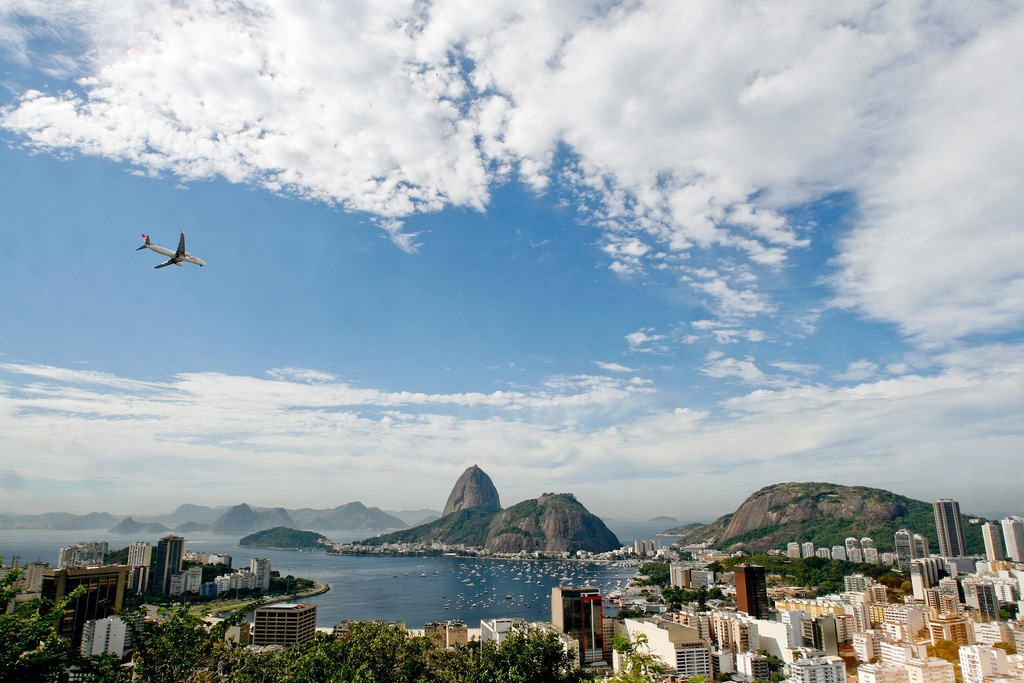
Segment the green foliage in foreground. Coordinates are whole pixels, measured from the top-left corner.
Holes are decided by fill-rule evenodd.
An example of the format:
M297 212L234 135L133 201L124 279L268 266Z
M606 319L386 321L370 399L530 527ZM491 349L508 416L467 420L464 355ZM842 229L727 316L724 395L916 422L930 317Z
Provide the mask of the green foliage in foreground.
M17 569L0 580L0 680L7 682L42 682L66 680L66 671L73 667L93 683L316 683L320 682L385 683L551 683L593 680L588 673L577 671L556 636L549 633L514 634L498 647L492 642L447 650L438 649L430 637L408 638L404 629L375 622L359 622L339 638L320 635L315 641L272 652L254 652L224 639L227 629L242 619L254 605L246 605L227 620L211 627L183 606L169 613L160 621L140 621L130 668L110 656L87 659L55 635L55 624L64 607L39 600L23 604L11 614L2 613L17 592L12 586L19 576ZM130 610L122 615L131 622L142 617L141 610Z

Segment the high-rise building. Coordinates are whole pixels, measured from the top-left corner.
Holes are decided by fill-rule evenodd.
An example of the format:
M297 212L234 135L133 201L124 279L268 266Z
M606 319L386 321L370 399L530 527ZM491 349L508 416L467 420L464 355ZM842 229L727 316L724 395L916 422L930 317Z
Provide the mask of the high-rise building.
M825 559L832 559L831 552L829 548L817 548L815 555L820 558Z
M270 645L280 645L285 646L313 640L316 633L316 604L306 604L282 603L259 608L255 611L252 644L257 646Z
M964 582L965 602L976 609L981 618L986 621L999 618L999 603L994 586L990 581Z
M109 550L107 542L86 542L60 548L57 568L100 566L104 564L105 557Z
M857 538L853 537L847 537L844 542L844 545L847 553L847 557L850 558L852 549L860 549L860 543Z
M50 567L49 563L36 561L27 563L24 568L20 581L24 592L31 593L40 592L44 573Z
M256 576L256 588L262 591L266 591L270 589L271 569L271 563L269 559L265 558L253 558L250 563L250 571Z
M928 626L929 634L933 643L939 640L949 640L962 645L968 645L973 644L973 634L965 617L949 614L943 614L929 619Z
M648 651L671 673L683 679L699 676L710 679L713 674L712 657L709 642L700 638L695 628L655 617L634 619L628 618L623 621L622 627L631 640L642 634L647 638Z
M924 535L914 533L914 545L915 557L920 558L930 557L930 552L928 540Z
M838 657L839 651L838 646L839 642L836 617L832 615L821 615L801 622L801 632L803 646L821 651L830 656Z
M86 622L105 618L122 607L127 582L128 566L116 566L52 569L43 571L41 598L55 602L62 600L81 585L86 593L69 602L62 617L57 624L57 634L70 640L74 648L80 648Z
M801 556L801 547L799 542L794 541L787 544L787 557L794 559L799 559Z
M492 619L481 619L480 626L481 633L480 638L482 644L493 640L498 647L513 633L517 631L521 631L526 628L526 621L520 618L496 618Z
M134 567L143 566L148 567L152 567L153 546L147 542L133 542L128 548L128 554L127 565Z
M894 535L895 550L897 558L897 562L898 568L904 570L908 568L911 560L915 558L914 545L914 536L912 532L907 529L900 529Z
M578 587L563 586L552 588L552 623L559 632L566 634L576 640L579 644L580 665L588 665L603 661L608 662L607 656L603 622L603 603L599 589L589 586Z
M964 537L962 527L959 502L951 499L941 499L934 503L933 507L940 550L940 555L944 557L959 557L965 555Z
M954 663L936 657L913 658L904 663L908 683L955 683Z
M1006 518L1001 522L1007 558L1015 562L1024 562L1024 523L1018 518Z
M763 566L755 565L741 564L736 566L734 575L737 600L737 610L759 619L767 619L771 608L768 597L765 570Z
M184 539L179 536L169 535L160 539L153 554L152 569L150 573L150 592L157 594L168 594L171 587L171 577L181 572Z
M804 542L801 546L801 552L802 558L809 558L815 556L815 549L814 542Z
M938 558L919 558L911 561L910 568L910 573L913 592L915 599L921 600L925 599L925 590L937 586L940 578L941 562Z
M862 549L858 546L847 548L847 558L850 562L859 563L864 562L864 557Z
M1006 556L1004 550L1004 544L1000 526L993 523L986 523L981 526L986 555L986 559L990 562L1004 560Z
M832 547L831 555L833 560L844 560L844 561L848 559L845 546L841 545L837 545Z

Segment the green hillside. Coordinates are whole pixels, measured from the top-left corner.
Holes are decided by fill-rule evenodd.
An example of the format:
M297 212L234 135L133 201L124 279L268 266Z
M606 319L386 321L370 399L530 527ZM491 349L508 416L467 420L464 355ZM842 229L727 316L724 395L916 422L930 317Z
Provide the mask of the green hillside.
M276 527L253 533L240 539L239 545L246 547L274 548L289 549L325 548L325 542L330 543L328 538L316 532L293 529L285 527Z

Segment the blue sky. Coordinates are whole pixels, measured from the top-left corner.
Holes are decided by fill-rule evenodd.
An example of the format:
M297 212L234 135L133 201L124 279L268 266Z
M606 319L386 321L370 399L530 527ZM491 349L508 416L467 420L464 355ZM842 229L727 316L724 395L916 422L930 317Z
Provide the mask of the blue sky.
M921 498L957 497L978 513L1019 512L1024 302L1021 89L1011 66L1023 56L1024 16L1005 5L796 4L655 3L466 6L459 2L354 4L343 17L324 6L277 8L200 2L172 5L30 2L0 10L0 180L5 189L0 244L7 258L0 274L0 480L7 509L162 510L181 502L332 506L355 499L389 508L441 506L453 479L473 462L490 472L506 503L551 490L572 490L599 513L620 517L721 515L767 482L809 480L880 486ZM172 248L180 228L207 266L152 270L160 256L134 250L144 233Z

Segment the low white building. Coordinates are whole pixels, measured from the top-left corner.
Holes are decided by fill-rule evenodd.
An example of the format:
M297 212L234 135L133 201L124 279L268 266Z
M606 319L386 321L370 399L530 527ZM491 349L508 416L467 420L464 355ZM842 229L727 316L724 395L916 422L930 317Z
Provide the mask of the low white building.
M632 619L626 618L622 626L630 640L634 640L638 634L646 635L649 651L653 655L673 673L685 678L696 676L711 678L713 674L710 644L699 637L697 629L659 618L649 618Z
M908 675L908 683L955 683L954 664L945 660L933 657L908 660L904 665Z
M879 663L865 663L858 666L858 683L908 683L908 674L907 669L903 666L896 666Z
M793 683L846 683L846 675L845 664L841 658L833 656L825 656L798 660L789 665L790 678Z

